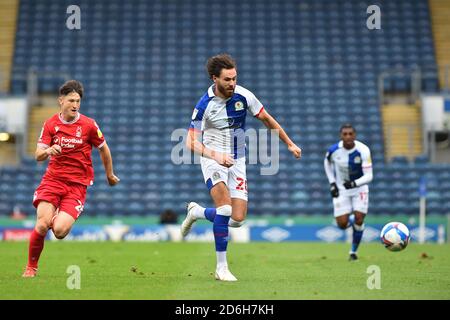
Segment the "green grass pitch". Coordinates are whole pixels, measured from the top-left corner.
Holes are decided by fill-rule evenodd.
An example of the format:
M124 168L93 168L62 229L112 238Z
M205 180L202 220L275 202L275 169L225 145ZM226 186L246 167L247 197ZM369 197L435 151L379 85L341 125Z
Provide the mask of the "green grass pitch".
M27 242L0 242L0 299L155 299L159 300L222 299L226 300L275 299L295 300L306 299L450 299L450 245L427 244L423 245L412 243L403 252L389 252L378 243L362 244L360 248L360 260L356 262L346 261L350 244L302 243L270 243L230 244L228 257L231 270L240 281L233 283L214 281L215 255L213 243L174 243L46 242L41 259L38 277L25 279L21 277L27 256ZM66 271L71 264L80 267L80 289L68 289L67 284L70 274ZM367 270L372 264L380 268L380 289L368 289L368 278L375 275Z

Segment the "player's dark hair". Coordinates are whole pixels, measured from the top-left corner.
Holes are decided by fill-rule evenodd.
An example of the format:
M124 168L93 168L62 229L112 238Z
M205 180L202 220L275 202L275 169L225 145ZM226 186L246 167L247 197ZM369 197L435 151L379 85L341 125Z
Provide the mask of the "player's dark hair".
M356 133L356 129L351 125L353 124L347 123L346 123L342 125L340 129L340 132L344 131L342 130L345 129L352 129L354 133Z
M232 57L228 54L223 53L225 54L220 54L212 57L208 59L206 67L207 69L208 74L211 80L214 76L219 77L222 70L223 69L231 69L236 68L236 63Z
M79 81L75 80L70 80L66 82L59 88L59 92L60 96L65 96L71 93L71 92L75 92L79 94L81 99L83 96L84 90L83 86Z

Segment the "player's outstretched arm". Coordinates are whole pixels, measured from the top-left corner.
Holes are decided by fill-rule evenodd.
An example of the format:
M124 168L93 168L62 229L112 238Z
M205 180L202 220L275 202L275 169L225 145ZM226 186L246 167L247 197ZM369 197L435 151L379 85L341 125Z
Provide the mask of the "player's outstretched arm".
M188 132L186 142L186 147L190 150L207 158L213 159L218 163L226 167L231 167L234 163L233 157L228 154L217 152L206 147L204 145L200 140L201 132L191 128Z
M266 110L261 110L263 111L259 113L257 117L260 121L262 121L267 128L272 130L273 129L277 130L280 139L288 146L288 150L297 158L301 157L302 150L292 141L284 130L281 126Z
M105 170L108 182L110 186L114 186L121 180L114 174L113 169L112 156L109 148L106 142L105 142L101 148L99 148L100 156L102 160Z
M56 156L60 154L61 154L61 147L58 145L54 145L45 149L44 149L38 146L35 152L35 157L36 161L43 161L47 159L48 159L49 156Z

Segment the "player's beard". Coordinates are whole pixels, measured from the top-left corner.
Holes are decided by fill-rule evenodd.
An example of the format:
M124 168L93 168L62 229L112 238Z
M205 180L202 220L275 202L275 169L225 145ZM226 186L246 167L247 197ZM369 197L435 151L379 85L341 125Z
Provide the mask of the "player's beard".
M217 89L224 97L229 98L233 95L234 91L234 87L232 91L231 90L227 90L226 87L222 86L218 83L216 84L217 88Z

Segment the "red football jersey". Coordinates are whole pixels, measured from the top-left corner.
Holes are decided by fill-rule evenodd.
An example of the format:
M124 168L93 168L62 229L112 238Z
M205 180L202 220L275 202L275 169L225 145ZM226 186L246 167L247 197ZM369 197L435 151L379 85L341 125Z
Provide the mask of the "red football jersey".
M94 173L91 156L92 146L99 148L103 146L105 142L103 135L95 120L78 113L78 115L73 121L68 122L63 119L60 114L56 114L44 123L38 142L38 147L44 149L56 144L60 145L62 150L60 155L48 157L50 160L44 177L68 181L78 183L85 185L93 185Z

